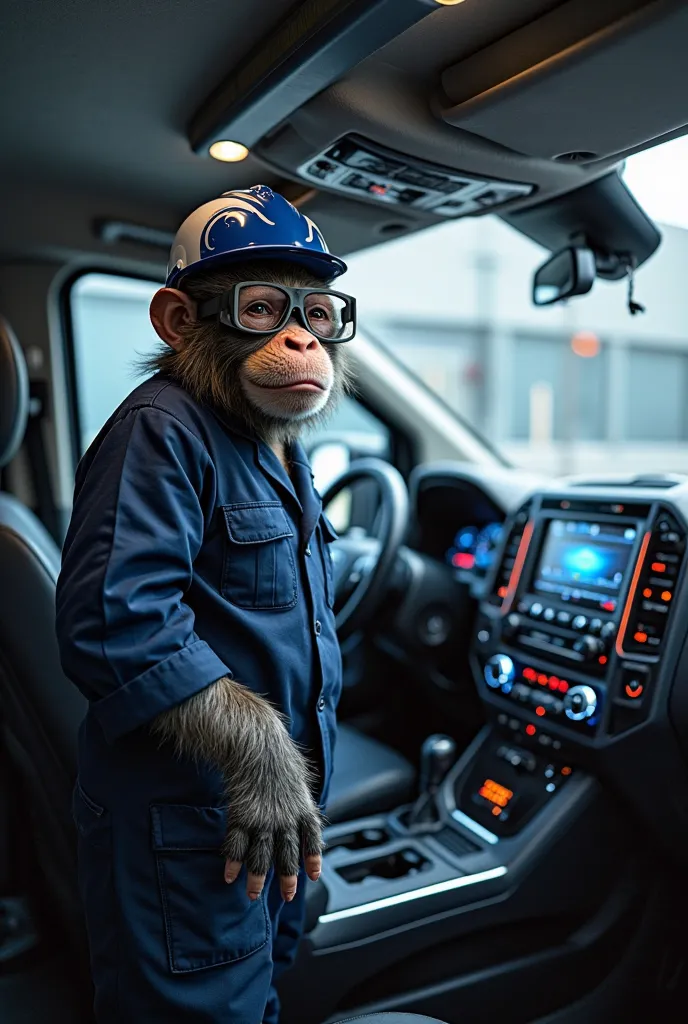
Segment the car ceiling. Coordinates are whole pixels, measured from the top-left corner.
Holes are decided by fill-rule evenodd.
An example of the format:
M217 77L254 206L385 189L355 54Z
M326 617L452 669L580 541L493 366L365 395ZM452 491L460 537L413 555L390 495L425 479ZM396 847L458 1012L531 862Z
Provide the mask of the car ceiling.
M391 213L368 202L316 191L298 179L297 164L346 131L357 131L394 149L468 171L536 183L538 200L565 192L598 176L619 159L608 153L588 167L565 166L539 154L520 153L449 121L438 107L442 71L451 65L478 67L491 45L560 8L584 10L580 0L470 0L452 7L438 7L304 105L279 132L256 147L256 155L240 164L222 164L192 152L187 126L216 87L300 5L290 0L194 0L193 5L179 0L120 0L112 5L85 0L4 0L0 46L3 88L0 94L0 181L5 199L0 245L6 256L46 255L63 261L108 251L92 227L99 218L120 218L170 231L193 206L228 189L264 182L303 198L328 235L332 249L344 252L380 241ZM685 81L676 84L685 112L674 98L668 109L647 80L643 111L656 109L657 128L646 127L637 148L655 135L680 132L688 121ZM605 0L620 15L643 7L659 14L681 6L660 0ZM153 258L153 253L126 243L116 253L132 260ZM598 27L600 6L584 2L593 30ZM410 230L432 223L432 219L410 216L404 226ZM524 100L523 117L538 109L530 95ZM603 106L584 112L589 121L604 115ZM545 51L538 45L530 49L535 59ZM521 45L515 35L512 56Z

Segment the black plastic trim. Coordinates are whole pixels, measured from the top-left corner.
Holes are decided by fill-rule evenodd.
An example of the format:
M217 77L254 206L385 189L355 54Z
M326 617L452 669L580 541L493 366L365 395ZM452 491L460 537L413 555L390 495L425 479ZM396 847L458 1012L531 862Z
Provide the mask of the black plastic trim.
M283 24L256 48L200 107L189 127L190 142L196 152L205 156L212 141L227 138L251 147L299 108L371 54L431 13L434 6L415 0L312 0L297 6Z

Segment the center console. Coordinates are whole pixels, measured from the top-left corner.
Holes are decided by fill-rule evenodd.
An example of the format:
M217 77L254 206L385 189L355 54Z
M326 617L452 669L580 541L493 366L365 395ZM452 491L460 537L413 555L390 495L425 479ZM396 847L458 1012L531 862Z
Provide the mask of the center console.
M682 685L679 664L685 641L685 595L686 527L681 501L644 489L642 498L628 489L612 494L586 494L574 488L567 492L533 496L507 523L503 543L479 607L471 652L471 667L483 701L506 750L523 759L541 754L572 769L584 767L606 780L656 826L669 844L688 834L688 808L676 791L685 784L686 768L669 715L672 691ZM534 798L516 789L506 802L489 807L487 789L462 796L460 810L485 825L488 813L495 831L503 834ZM503 771L493 781L510 789ZM648 737L652 737L652 757L648 757ZM545 794L559 778L555 772Z
M413 807L329 828L321 882L310 888L303 971L290 974L294 1005L315 957L330 1004L352 1011L390 1008L429 1012L451 1019L457 1007L477 1021L495 1020L504 999L519 997L519 1022L540 1018L554 999L573 1001L603 979L606 963L618 961L636 924L644 893L657 879L649 866L688 854L688 772L676 707L688 670L685 636L688 484L674 488L571 489L534 495L507 519L492 568L480 588L470 650L470 667L486 712L487 724L454 764L454 743L447 737L431 737L423 747L420 796Z
M686 543L685 528L671 509L647 503L544 497L518 512L508 536L491 590L483 603L472 655L476 679L486 701L505 711L497 720L509 724L508 713L526 711L523 729L546 747L551 741L549 726L585 744L598 737L619 735L647 718L682 575Z

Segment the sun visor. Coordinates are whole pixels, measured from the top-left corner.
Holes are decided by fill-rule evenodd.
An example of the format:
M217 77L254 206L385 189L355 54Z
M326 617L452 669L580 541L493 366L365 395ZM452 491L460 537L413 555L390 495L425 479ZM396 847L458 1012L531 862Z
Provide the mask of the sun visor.
M622 154L684 126L688 118L686 112L688 4L675 2L640 3L636 0L610 0L592 5L589 0L570 0L544 16L442 72L443 97L435 100L435 110L445 122L526 156L586 163Z

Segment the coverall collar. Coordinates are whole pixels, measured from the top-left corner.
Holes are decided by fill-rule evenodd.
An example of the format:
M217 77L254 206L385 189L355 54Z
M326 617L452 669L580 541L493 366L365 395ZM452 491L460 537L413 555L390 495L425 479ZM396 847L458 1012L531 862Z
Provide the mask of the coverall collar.
M287 450L287 456L292 468L291 476L285 469L280 460L270 446L256 435L242 420L227 413L214 410L216 416L229 429L251 442L256 453L258 463L264 474L270 478L274 485L296 504L301 512L300 533L303 544L308 545L322 510L322 501L314 486L311 468L302 442L298 439L292 443Z

